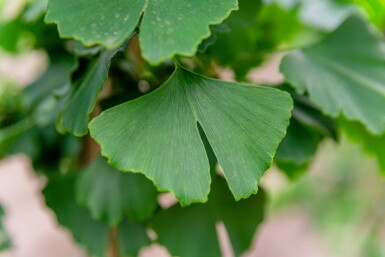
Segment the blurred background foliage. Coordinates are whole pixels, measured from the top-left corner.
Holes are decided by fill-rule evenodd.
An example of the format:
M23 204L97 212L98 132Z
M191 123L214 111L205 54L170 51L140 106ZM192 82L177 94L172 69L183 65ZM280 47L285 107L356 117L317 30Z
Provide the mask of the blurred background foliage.
M340 129L336 128L334 121L326 117L303 96L297 96L288 85L282 84L278 87L291 93L296 104L295 108L301 115L294 113L288 135L279 148L275 161L277 167L284 171L285 176L268 171L279 178L279 183L270 185L270 175L264 179L268 200L267 207L269 215L298 207L307 213L335 256L365 256L370 257L385 256L385 182L380 170L385 170L385 158L383 148L384 136L372 137L359 125L341 119L337 122ZM56 26L43 24L46 0L0 0L0 61L5 60L0 66L0 157L23 152L31 157L35 170L49 177L65 173L79 166L79 156L85 157L84 139L58 133L56 119L71 84L81 80L92 57L101 51L99 47L87 48L72 40L63 41L58 37ZM201 43L200 51L190 64L193 70L214 77L222 76L220 68L228 68L237 80L251 82L250 73L275 54L314 44L336 29L351 14L358 13L366 18L382 32L385 27L385 0L239 0L240 11L234 13L221 24L211 27L212 35ZM111 79L116 86L116 95L102 100L101 107L105 108L137 97L160 86L173 70L173 66L166 63L159 67L151 67L136 53L137 45L133 44L125 54L118 55L114 60L111 70ZM37 59L37 64L32 73L22 79L8 71L4 62L16 58ZM10 245L0 223L0 250ZM304 137L307 139L296 150L295 145ZM367 152L378 159L369 158ZM304 115L315 120L304 119ZM76 61L70 54L77 55ZM0 222L3 213L0 209ZM133 85L127 88L122 85Z
M385 247L383 243L385 239L385 204L384 200L385 188L385 181L377 163L374 158L368 157L360 146L350 140L343 134L339 143L328 140L323 142L319 148L315 159L305 175L295 180L280 179L276 184L266 186L270 189L269 213L283 213L289 210L298 208L306 212L319 232L334 256L359 256L376 257L385 255Z

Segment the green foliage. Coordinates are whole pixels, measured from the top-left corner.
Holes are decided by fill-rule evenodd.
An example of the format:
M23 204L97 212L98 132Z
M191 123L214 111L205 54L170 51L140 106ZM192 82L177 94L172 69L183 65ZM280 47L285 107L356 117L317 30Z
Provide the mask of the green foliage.
M62 37L71 37L82 41L85 45L102 44L109 48L115 48L122 44L125 40L133 31L145 6L145 0L122 1L116 0L106 2L101 0L93 2L91 7L88 0L75 1L73 0L63 2L59 0L50 0L48 3L47 13L45 19L48 22L52 22L57 23L59 32Z
M80 204L88 208L95 219L104 221L110 225L115 226L121 222L125 216L134 221L143 221L152 217L157 207L157 192L152 183L140 175L126 173L122 173L111 168L104 159L100 157L92 163L86 169L81 175L77 183L77 199Z
M43 191L47 206L53 210L59 223L70 230L75 240L94 256L105 256L110 251L119 256L136 256L143 247L155 242L165 246L172 254L180 256L221 256L215 225L222 222L227 231L235 255L239 256L249 248L253 237L264 215L265 195L258 185L263 174L274 162L290 179L298 179L308 169L322 142L328 139L339 143L338 131L342 131L378 159L381 167L385 171L385 158L383 148L385 131L384 44L380 31L385 27L385 4L379 0L312 0L114 0L110 1L70 0L30 0L11 18L0 20L0 59L5 51L15 55L37 50L45 52L49 60L47 68L40 77L28 85L19 85L14 81L0 78L0 158L21 152L31 157L33 168L46 178L47 183ZM285 82L277 87L252 85L249 73L272 56L291 49L280 64ZM179 202L166 210L158 205L159 192L172 192ZM224 81L223 66L233 72L237 82ZM371 250L377 240L371 238L366 243ZM157 234L149 239L150 229ZM0 1L0 12L6 5Z
M372 133L379 134L385 132L385 115L383 111L385 107L384 86L384 76L382 70L385 63L384 43L377 33L366 25L364 21L353 16L324 41L314 46L291 53L283 60L281 68L287 79L301 94L308 90L311 99L326 113L334 117L344 114L348 119L359 121L367 127Z
M108 73L110 66L111 60L118 51L124 51L127 45L123 43L123 46L116 50L104 51L100 53L99 57L92 62L82 78L77 80L74 84L74 89L72 90L68 100L59 118L60 125L63 129L72 133L77 136L82 136L86 134L88 130L89 117L93 110L96 103L96 100L100 92L103 88L108 77Z
M294 107L292 112L292 116L290 121L290 125L287 130L287 133L276 152L275 161L278 167L285 172L288 177L294 179L298 177L307 169L312 159L316 152L318 146L322 139L326 137L330 137L336 139L336 129L334 120L324 115L311 103L307 97L298 95L287 85L283 85L278 87L278 88L289 92L294 101Z
M91 253L96 256L105 256L108 249L109 235L110 231L108 225L92 219L90 212L86 209L81 207L76 201L76 193L75 186L78 175L71 174L63 177L59 177L51 179L46 187L43 191L47 206L51 208L55 213L59 223L68 228L76 240L82 245ZM136 255L142 247L148 245L150 241L146 234L145 226L131 223L127 221L117 226L119 241L124 241L124 246L119 249L122 256ZM131 235L135 235L135 240L125 241Z
M216 225L220 222L223 223L230 238L234 252L238 256L250 247L256 229L263 219L264 213L263 202L264 204L264 193L261 191L255 196L236 202L229 191L223 178L217 178L213 183L208 202L205 204L194 204L186 208L176 205L160 212L153 222L153 227L158 236L158 242L167 247L174 256L198 257L221 256L216 229ZM189 230L186 229L185 224L188 224Z
M275 89L248 86L225 82L204 77L177 66L176 70L169 80L157 90L147 95L108 110L91 122L91 134L102 147L102 153L110 159L110 163L119 170L143 173L155 183L160 191L172 191L183 205L198 202L206 201L210 183L209 165L203 144L200 137L197 122L201 126L224 171L224 175L236 199L246 198L257 191L257 184L262 174L271 164L275 150L284 135L292 105L291 100L288 95Z
M159 63L173 57L177 54L191 56L195 53L201 40L209 36L209 25L219 23L229 15L231 11L237 9L236 0L197 0L192 3L186 0L172 0L167 2L154 0L126 0L122 1L114 0L107 3L101 0L94 2L89 9L89 0L74 0L63 2L59 0L51 0L48 5L46 20L54 22L58 24L61 36L77 38L87 45L98 43L110 48L118 47L134 30L142 13L144 13L140 28L140 39L143 56L152 63Z

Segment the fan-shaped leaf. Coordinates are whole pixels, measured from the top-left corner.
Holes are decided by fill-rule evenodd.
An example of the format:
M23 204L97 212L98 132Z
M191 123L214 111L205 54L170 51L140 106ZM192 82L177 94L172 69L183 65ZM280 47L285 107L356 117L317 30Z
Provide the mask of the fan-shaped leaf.
M94 256L101 257L105 257L108 249L109 235L109 227L105 224L97 221L93 219L87 209L81 207L76 203L75 194L75 185L78 178L76 175L66 175L68 176L51 179L43 191L47 206L53 210L60 224L68 228L76 240L88 250ZM124 247L120 247L120 254L125 255L136 255L142 247L148 245L151 241L147 238L145 225L139 224L132 224L125 221L118 229L118 240L124 243ZM135 235L132 239L130 237Z
M109 166L104 158L101 157L96 160L81 174L77 184L77 198L79 203L85 206L91 211L91 215L96 219L105 221L112 226L117 226L122 220L127 215L131 221L142 221L151 217L157 207L157 197L158 193L152 183L143 176L138 174L124 173L115 170Z
M325 40L317 45L291 53L283 59L281 69L288 81L301 93L308 91L311 99L326 113L334 117L344 114L348 119L362 122L372 133L379 134L385 131L385 46L382 40L376 32L360 19L356 17L351 17L338 29Z
M118 170L143 173L155 183L161 191L171 191L185 205L206 200L210 185L209 165L204 146L200 137L197 123L199 123L224 171L225 176L236 199L246 198L257 191L257 184L262 174L271 164L276 148L283 137L288 124L292 102L288 94L272 88L248 86L207 78L178 67L170 79L157 90L142 97L107 110L90 123L91 135L102 145L102 152Z
M125 40L135 28L143 11L144 13L140 31L140 42L144 57L152 63L158 63L168 59L177 54L192 56L196 51L200 42L210 35L209 25L219 23L229 15L231 11L237 9L237 0L169 0L165 1L151 0L113 0L107 1L99 0L93 1L91 5L88 0L49 0L46 20L57 23L61 37L72 37L80 40L87 45L101 44L109 48L117 47Z
M122 44L127 37L132 33L136 26L140 16L145 6L145 0L109 0L111 1L97 0L91 2L87 0L49 0L48 3L47 13L45 18L47 22L52 22L57 23L59 32L62 37L71 37L81 41L88 46L95 44L101 44L109 48L115 48Z
M60 126L64 129L72 133L77 136L82 136L86 134L88 130L87 129L89 116L93 110L98 96L102 89L103 89L107 79L112 57L113 58L118 51L124 51L128 44L124 43L120 48L102 52L98 58L91 63L83 78L75 86L60 116Z

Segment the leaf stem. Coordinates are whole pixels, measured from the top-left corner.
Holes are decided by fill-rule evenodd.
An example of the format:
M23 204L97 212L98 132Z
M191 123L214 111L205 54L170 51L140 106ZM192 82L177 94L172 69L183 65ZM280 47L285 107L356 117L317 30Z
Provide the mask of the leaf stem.
M116 228L111 228L109 232L109 245L108 252L107 256L110 257L119 257L119 250L117 230Z

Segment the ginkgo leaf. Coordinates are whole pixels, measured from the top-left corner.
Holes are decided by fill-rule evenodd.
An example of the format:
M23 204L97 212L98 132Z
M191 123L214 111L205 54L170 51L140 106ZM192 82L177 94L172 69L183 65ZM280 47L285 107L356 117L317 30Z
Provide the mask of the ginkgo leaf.
M122 44L127 37L132 33L136 26L143 10L145 6L145 0L112 0L108 1L100 0L92 1L91 5L88 0L48 0L48 5L45 20L48 22L57 23L60 36L68 38L74 38L89 46L95 44L101 44L109 48L115 48Z
M108 244L108 226L93 220L87 210L77 205L75 198L75 192L74 188L77 177L72 175L73 176L62 177L55 179L50 179L43 192L47 206L52 209L56 215L58 222L69 229L77 241L93 254L97 256L102 256L105 254Z
M292 162L299 165L306 163L310 160L315 153L318 145L321 139L320 135L315 131L305 126L294 119L292 119L289 127L288 128L286 137L285 137L277 150L276 156L276 160L279 160L281 162Z
M72 37L82 41L85 45L101 44L109 48L117 47L125 40L135 28L143 12L144 13L140 28L140 43L144 57L150 62L156 64L171 58L177 54L190 56L194 55L201 41L210 35L209 25L221 23L232 11L237 9L237 0L170 0L166 1L150 0L113 0L109 1L97 0L90 5L88 0L49 0L46 21L58 23L59 31L62 37Z
M306 96L301 96L295 93L293 89L286 84L276 87L282 90L289 92L294 101L294 106L290 123L285 137L282 141L277 150L275 158L275 162L281 171L282 170L290 179L296 179L305 171L306 171L314 155L321 140L325 137L337 138L336 131L335 121L329 117L322 114Z
M124 51L128 45L125 42L122 46L117 49L102 52L98 58L91 63L83 78L75 86L59 118L60 127L72 133L77 136L84 136L88 131L89 116L92 112L96 103L97 98L102 89L103 89L107 79L112 57L113 58L118 51Z
M216 229L217 223L223 223L229 236L235 256L240 256L240 254L249 248L258 226L262 222L264 214L264 195L262 189L258 194L247 199L236 202L227 188L225 181L221 178L217 178L213 183L208 202L205 204L194 204L188 207L183 207L176 205L159 213L154 219L152 226L158 237L158 242L166 247L173 256L194 257L204 257L221 256ZM187 230L185 224L189 224Z
M78 180L76 190L78 202L89 209L94 219L102 220L113 226L118 225L126 216L132 221L142 221L151 217L157 207L157 191L150 181L140 174L124 173L117 171L107 164L106 160L100 156L83 171Z
M171 191L185 205L195 202L206 201L210 186L209 162L198 129L198 122L224 171L225 176L236 199L246 198L257 191L257 184L263 172L271 165L277 146L284 136L289 121L292 101L288 93L271 88L249 86L212 79L193 73L178 66L172 76L158 89L144 96L112 108L104 112L90 123L90 133L102 147L102 154L108 158L110 164L119 170L142 173L155 183L160 191Z
M289 82L301 93L308 91L311 100L315 103L328 115L336 117L342 114L350 120L358 121L365 125L370 132L380 134L385 131L385 46L378 32L375 31L359 18L351 17L324 41L314 46L293 52L284 58L281 65L281 70Z
M102 257L106 256L109 244L109 227L107 224L94 220L87 209L82 207L77 204L75 194L75 187L78 176L73 174L64 176L51 178L43 191L43 193L47 205L55 214L59 223L68 229L72 234L77 242L83 246L93 256ZM117 228L118 232L117 241L124 243L124 247L120 247L120 256L136 256L140 249L150 243L150 239L146 236L146 226L143 224L132 224L126 221Z

